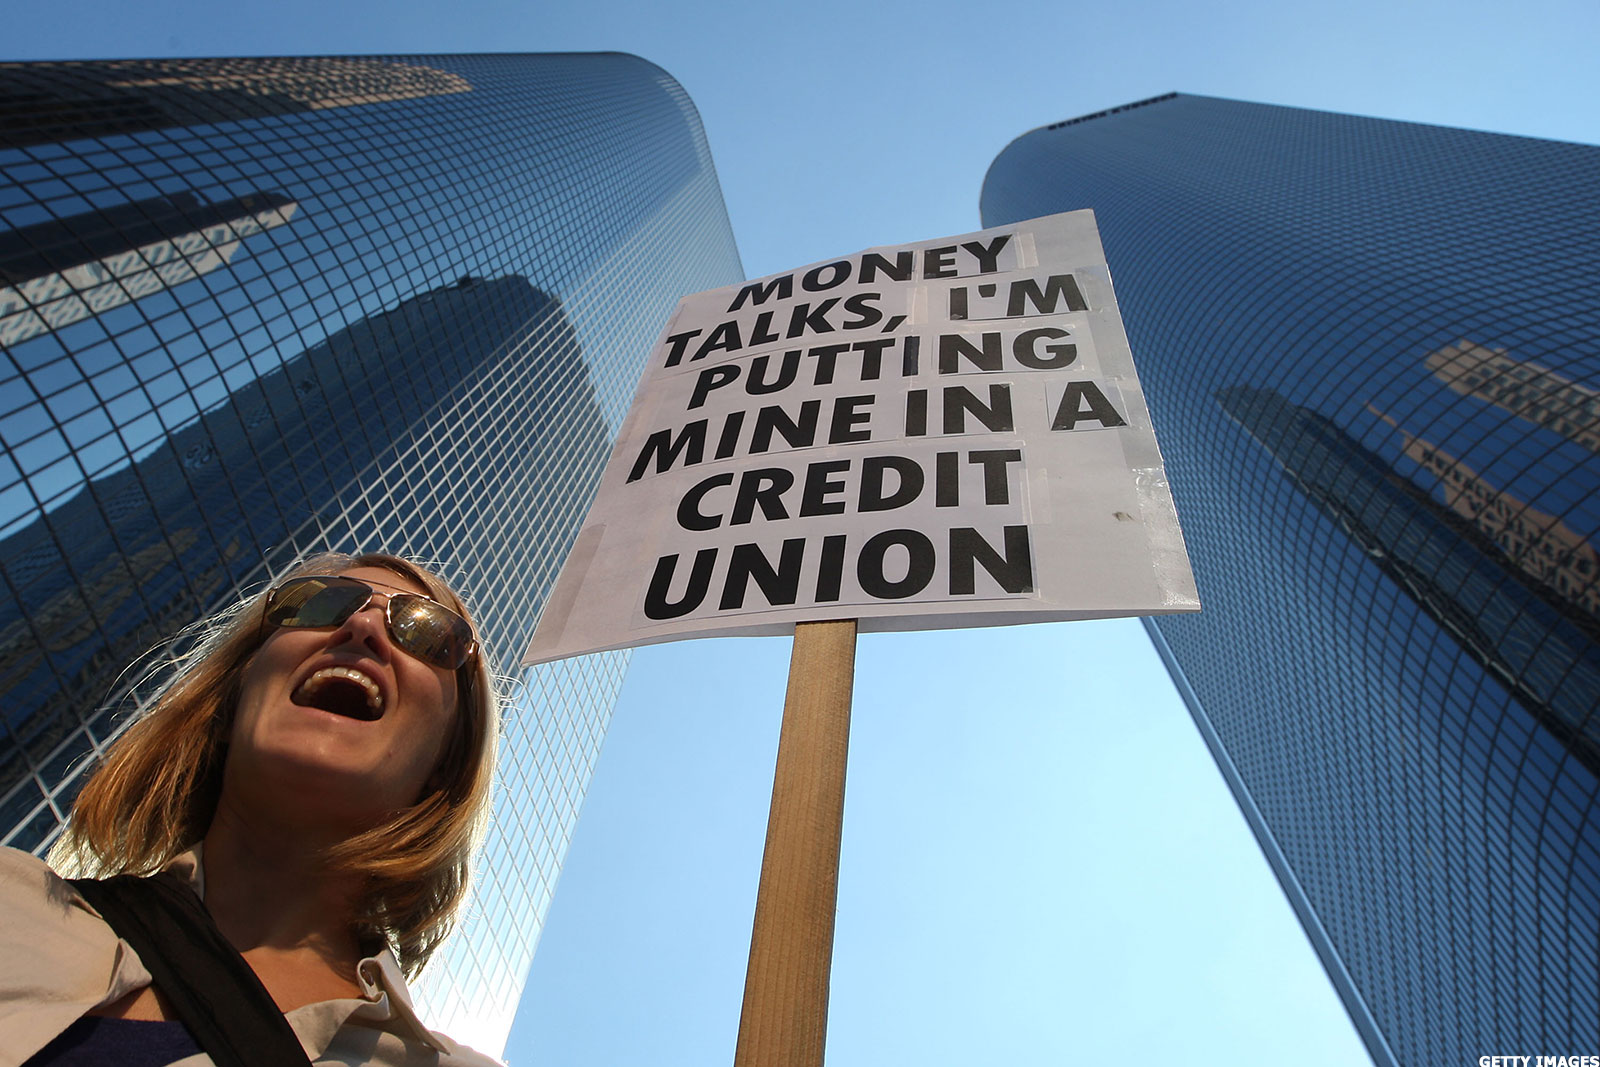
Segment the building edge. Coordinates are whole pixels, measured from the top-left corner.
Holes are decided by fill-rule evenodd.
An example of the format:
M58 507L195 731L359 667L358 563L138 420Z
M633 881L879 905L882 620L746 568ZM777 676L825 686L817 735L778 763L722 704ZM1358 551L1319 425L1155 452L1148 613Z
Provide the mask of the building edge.
M1377 1067L1400 1067L1399 1061L1385 1040L1375 1020L1316 913L1315 908L1288 863L1205 712L1184 671L1153 617L1145 616L1139 619L1164 665L1223 778L1258 843L1353 1024Z
M726 215L726 197L720 179L720 172L716 169L714 155L700 110L692 95L673 74L654 61L634 53L614 49L585 54L612 56L635 61L657 72L679 103L680 108L690 126L691 134L707 163L710 179L723 203ZM741 278L748 278L730 216L728 222L728 233Z
M1165 93L1068 119L1034 127L1011 139L994 157L986 171L979 192L980 218L990 178L1000 161L1014 146L1038 133L1078 124L1174 99L1183 94L1176 91L1170 91Z

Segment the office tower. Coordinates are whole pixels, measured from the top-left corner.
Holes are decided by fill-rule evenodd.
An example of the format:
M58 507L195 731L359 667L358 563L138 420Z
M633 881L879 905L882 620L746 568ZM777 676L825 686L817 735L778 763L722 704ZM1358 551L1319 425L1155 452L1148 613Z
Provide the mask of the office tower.
M993 161L981 197L985 226L1084 206L1095 210L1201 590L1203 613L1147 620L1147 628L1376 1063L1412 1065L1476 1062L1482 1054L1547 1054L1600 1048L1600 588L1595 543L1600 527L1600 231L1594 224L1600 148L1174 94L1027 132Z
M651 342L680 295L743 277L703 132L688 96L662 71L632 56L601 55L135 61L0 64L0 692L0 841L40 852L54 839L85 767L120 727L106 700L148 692L141 673L162 660L147 651L179 627L251 591L292 558L314 549L382 549L440 562L473 602L495 664L511 672L583 513ZM494 823L464 924L415 989L429 1023L492 1054L502 1047L563 854L627 662L606 654L529 673L506 722Z

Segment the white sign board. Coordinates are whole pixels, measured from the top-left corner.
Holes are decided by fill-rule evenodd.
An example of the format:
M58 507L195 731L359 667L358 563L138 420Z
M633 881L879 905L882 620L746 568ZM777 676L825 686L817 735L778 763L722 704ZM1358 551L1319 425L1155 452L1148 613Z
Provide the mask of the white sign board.
M877 249L683 299L658 340L586 521L538 624L525 664L691 636L788 634L797 622L855 617L864 632L1195 612L1199 603L1160 456L1122 326L1092 212L1076 211L957 237Z

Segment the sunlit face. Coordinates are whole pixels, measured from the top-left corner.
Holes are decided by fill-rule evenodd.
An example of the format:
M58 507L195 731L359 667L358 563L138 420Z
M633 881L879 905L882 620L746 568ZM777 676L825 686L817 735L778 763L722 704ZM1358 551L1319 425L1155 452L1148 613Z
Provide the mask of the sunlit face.
M422 585L382 567L357 567L341 572L371 584L378 592L366 606L337 627L322 629L282 628L269 635L245 668L224 777L222 804L243 818L295 823L336 833L361 832L422 798L444 754L458 710L455 672L430 666L395 647L383 618L388 592L430 593Z

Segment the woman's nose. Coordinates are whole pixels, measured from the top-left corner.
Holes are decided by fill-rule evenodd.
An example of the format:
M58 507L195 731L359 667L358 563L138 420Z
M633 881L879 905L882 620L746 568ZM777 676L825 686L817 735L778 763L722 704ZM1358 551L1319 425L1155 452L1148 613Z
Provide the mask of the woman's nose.
M375 594L368 604L350 616L335 634L341 644L344 640L344 635L348 633L349 639L366 647L386 658L390 648L387 630L386 616L387 598L380 594Z

